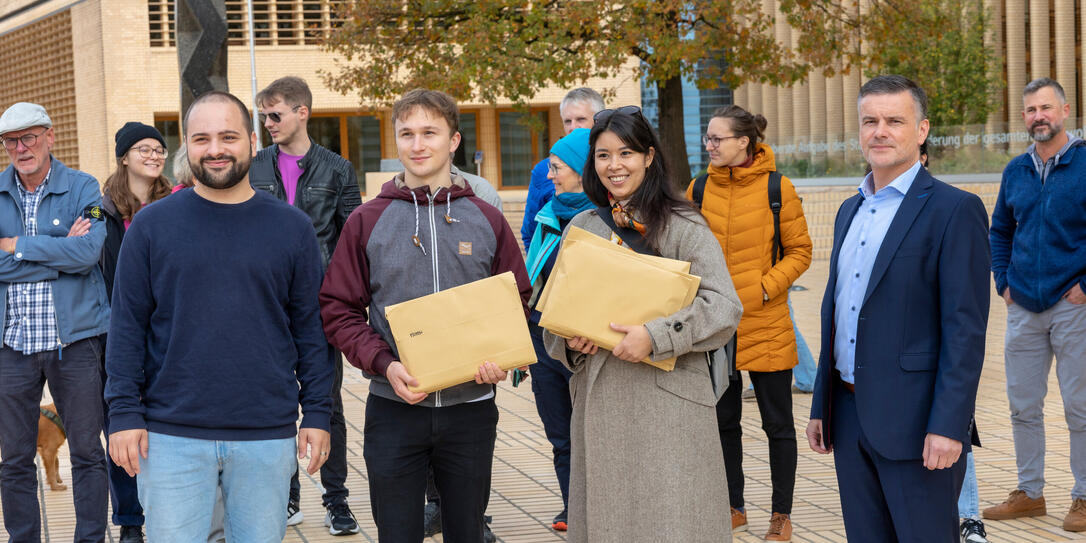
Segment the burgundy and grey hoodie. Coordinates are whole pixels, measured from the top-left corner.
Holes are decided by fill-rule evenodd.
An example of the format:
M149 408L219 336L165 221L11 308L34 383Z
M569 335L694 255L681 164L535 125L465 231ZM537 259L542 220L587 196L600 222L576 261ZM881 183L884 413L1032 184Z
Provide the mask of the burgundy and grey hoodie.
M344 353L350 363L359 368L371 379L370 392L381 397L402 402L385 377L387 366L400 357L383 311L388 306L509 271L514 273L525 309L532 290L517 240L501 212L475 196L462 177L455 175L451 188L440 188L432 195L428 186L408 190L401 174L385 184L377 197L356 209L348 218L326 273L320 293L321 315L329 342ZM470 382L432 393L418 405L432 407L448 406L486 398L493 393L493 386Z

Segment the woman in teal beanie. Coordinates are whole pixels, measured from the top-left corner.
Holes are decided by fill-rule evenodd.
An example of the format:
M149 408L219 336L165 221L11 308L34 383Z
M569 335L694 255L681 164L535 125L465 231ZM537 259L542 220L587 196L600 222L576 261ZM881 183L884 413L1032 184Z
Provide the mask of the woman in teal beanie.
M537 410L543 423L546 435L553 448L553 459L563 501L563 510L553 519L552 528L558 531L567 530L567 511L570 468L570 422L572 410L569 387L570 371L548 355L542 341L542 330L538 325L540 314L535 308L535 303L547 280L554 264L563 229L574 216L595 206L582 191L581 178L588 158L590 128L579 128L557 141L550 150L550 169L548 177L555 185L556 194L534 217L538 224L528 250L526 262L530 279L537 295L533 297L529 326L538 362L530 367L532 388L536 401Z

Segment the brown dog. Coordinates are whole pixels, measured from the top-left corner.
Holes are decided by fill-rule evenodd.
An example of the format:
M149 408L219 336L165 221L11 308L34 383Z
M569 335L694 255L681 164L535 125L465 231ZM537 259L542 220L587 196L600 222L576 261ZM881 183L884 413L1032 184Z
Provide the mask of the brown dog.
M66 434L56 410L54 404L42 405L39 420L37 447L46 471L47 481L53 491L64 490L68 487L62 483L59 472L58 450L66 439Z

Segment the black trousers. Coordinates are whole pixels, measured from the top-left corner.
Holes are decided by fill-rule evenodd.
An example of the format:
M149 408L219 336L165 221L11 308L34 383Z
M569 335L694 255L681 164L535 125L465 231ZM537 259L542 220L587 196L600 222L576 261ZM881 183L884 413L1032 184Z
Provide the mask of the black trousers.
M322 499L323 506L327 508L334 504L347 502L349 492L345 485L347 476L346 441L346 427L342 400L343 362L340 352L329 345L329 356L333 361L335 375L331 396L333 400L333 409L330 421L330 448L328 458L320 469L321 483L325 490ZM295 500L300 499L300 471L296 469L290 483L290 497Z
M372 395L367 398L363 450L370 486L370 500L373 517L378 528L378 539L383 543L417 543L423 541L423 514L428 472L432 466L435 484L440 497L443 541L450 543L479 543L483 541L484 515L491 487L491 476L498 412L493 399L438 408L414 406Z
M762 421L762 427L768 439L772 489L772 512L791 515L797 464L797 448L796 435L792 413L792 399L791 395L792 369L775 372L748 372L752 381ZM738 372L716 406L719 433L724 456L731 507L745 508L742 440L742 402L741 395L744 388L741 376Z

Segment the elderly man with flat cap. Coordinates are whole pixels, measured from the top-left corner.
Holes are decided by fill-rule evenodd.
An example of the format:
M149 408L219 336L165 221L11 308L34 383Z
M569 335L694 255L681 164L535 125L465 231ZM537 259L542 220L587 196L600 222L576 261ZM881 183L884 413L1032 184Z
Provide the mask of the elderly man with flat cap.
M0 173L0 317L3 326L0 359L0 496L4 525L12 543L39 542L41 532L35 462L39 407L46 380L66 431L70 452L76 521L75 542L104 541L107 515L107 472L100 437L103 420L102 385L99 370L103 348L99 336L108 330L109 310L103 278L97 264L105 236L99 183L89 174L70 169L50 154L56 136L50 118L42 105L16 102L0 115L0 139L12 164Z

